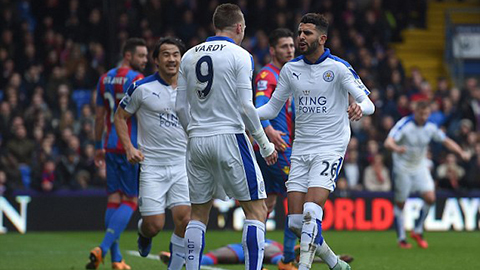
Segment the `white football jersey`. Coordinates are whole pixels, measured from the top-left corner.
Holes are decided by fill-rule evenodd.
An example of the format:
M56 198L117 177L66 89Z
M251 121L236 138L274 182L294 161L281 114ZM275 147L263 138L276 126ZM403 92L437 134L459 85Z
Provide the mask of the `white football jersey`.
M388 137L392 137L398 145L406 147L406 152L402 154L393 152L393 162L395 170L415 170L419 168L426 167L428 166L426 155L428 146L432 139L438 142L442 142L447 138L444 132L438 128L436 124L429 122L422 126L416 125L413 116L404 117L398 121L388 134Z
M329 49L325 49L324 54L314 63L309 62L304 56L298 57L285 64L281 70L277 86L272 98L276 98L283 101L293 94L295 105L295 137L292 149L292 155L318 154L331 153L344 156L351 133L347 111L349 104L349 92L356 100L370 93L349 63L335 56L331 55Z
M245 128L240 111L240 103L237 88L252 88L253 58L246 50L235 44L233 40L227 37L215 36L209 38L204 42L188 50L183 57L180 67L178 89L180 91L187 91L187 99L190 106L190 119L188 127L189 137L197 137L221 134L243 133Z
M181 162L185 162L187 139L185 132L180 124L175 112L176 91L161 78L158 73L156 73L132 84L129 88L126 94L120 102L120 106L126 111L131 114L135 114L138 125L138 147L145 157L141 164L156 165L173 165Z

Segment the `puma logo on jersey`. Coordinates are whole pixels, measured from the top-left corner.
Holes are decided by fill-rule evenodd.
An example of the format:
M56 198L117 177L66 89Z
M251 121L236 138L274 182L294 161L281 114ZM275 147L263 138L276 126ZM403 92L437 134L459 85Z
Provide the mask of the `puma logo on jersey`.
M160 97L160 95L158 93L154 92L152 92L152 94L158 97L159 99Z
M297 79L298 80L299 80L299 76L302 74L300 72L298 75L294 72L292 73L294 77L295 76Z

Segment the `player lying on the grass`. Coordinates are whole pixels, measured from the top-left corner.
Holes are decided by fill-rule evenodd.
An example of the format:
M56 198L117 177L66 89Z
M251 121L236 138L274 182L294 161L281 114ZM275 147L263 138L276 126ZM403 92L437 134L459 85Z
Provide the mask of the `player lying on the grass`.
M202 256L200 264L203 265L230 264L243 264L245 257L241 242L220 247L207 253ZM281 261L283 254L283 245L280 243L269 239L265 239L264 264L271 264L278 265ZM170 260L170 253L163 250L160 254L160 260L168 265ZM353 262L353 257L345 254L346 255L339 255L339 258L348 263ZM295 253L298 261L299 252L300 252L299 246L295 246ZM315 257L313 262L324 263L324 261L319 257Z

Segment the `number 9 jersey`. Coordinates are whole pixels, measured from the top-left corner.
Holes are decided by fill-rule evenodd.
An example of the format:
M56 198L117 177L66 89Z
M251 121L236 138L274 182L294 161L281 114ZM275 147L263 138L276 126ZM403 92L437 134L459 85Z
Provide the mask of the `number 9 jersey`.
M179 74L178 91L191 91L195 93L187 93L187 97L190 108L190 119L187 130L190 138L223 134L244 133L245 127L241 114L240 97L238 93L238 89L251 89L251 85L253 73L253 58L246 50L235 44L233 40L227 37L217 36L210 38L186 52L182 59Z

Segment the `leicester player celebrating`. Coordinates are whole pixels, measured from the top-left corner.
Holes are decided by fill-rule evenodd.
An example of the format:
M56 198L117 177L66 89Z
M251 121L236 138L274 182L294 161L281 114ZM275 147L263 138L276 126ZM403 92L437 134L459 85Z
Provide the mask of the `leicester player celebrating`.
M293 104L289 98L277 117L271 120L265 120L261 122L264 129L271 142L275 144L275 147L278 152L278 160L274 165L270 166L264 161L256 144L256 157L265 181L267 196L266 203L269 213L273 211L277 200L278 195L286 196L286 192L285 183L288 177L290 166L291 147L293 127ZM263 67L255 79L256 96L255 101L257 108L267 103L271 97L276 87L279 74L281 69L285 63L293 59L295 51L293 33L289 30L284 28L275 29L269 36L270 54L272 58L271 62ZM295 258L294 249L297 239L293 232L285 225L283 256L282 260L278 260L278 268L281 270L293 270L297 268L293 263Z
M139 207L142 217L139 223L139 231L138 246L140 255L146 257L150 251L152 239L163 227L165 223L165 208L171 208L175 228L170 240L170 251L173 255L168 270L180 270L184 263L184 238L185 228L189 220L190 212L190 205L187 175L185 165L185 157L187 141L186 135L174 111L176 96L176 87L181 54L184 50L184 44L178 39L167 37L159 40L155 46L153 56L158 72L130 86L115 115L115 124L120 138L126 150L128 161L133 164L140 163ZM128 134L127 120L136 114L138 121L138 149L133 145Z
M289 227L301 238L299 270L310 269L316 253L333 269L350 269L349 265L337 257L327 244L322 235L323 207L329 195L335 188L336 182L350 136L350 120L359 120L364 114L368 115L374 113L374 106L368 97L369 92L351 66L345 61L330 54L330 50L324 47L327 38L328 22L323 15L310 13L303 16L298 28L298 43L301 56L287 63L281 70L276 90L268 103L257 110L261 119L271 119L277 116L287 99L293 94L295 105L295 139L292 147L291 168L287 184L289 211ZM356 100L349 106L349 94Z

